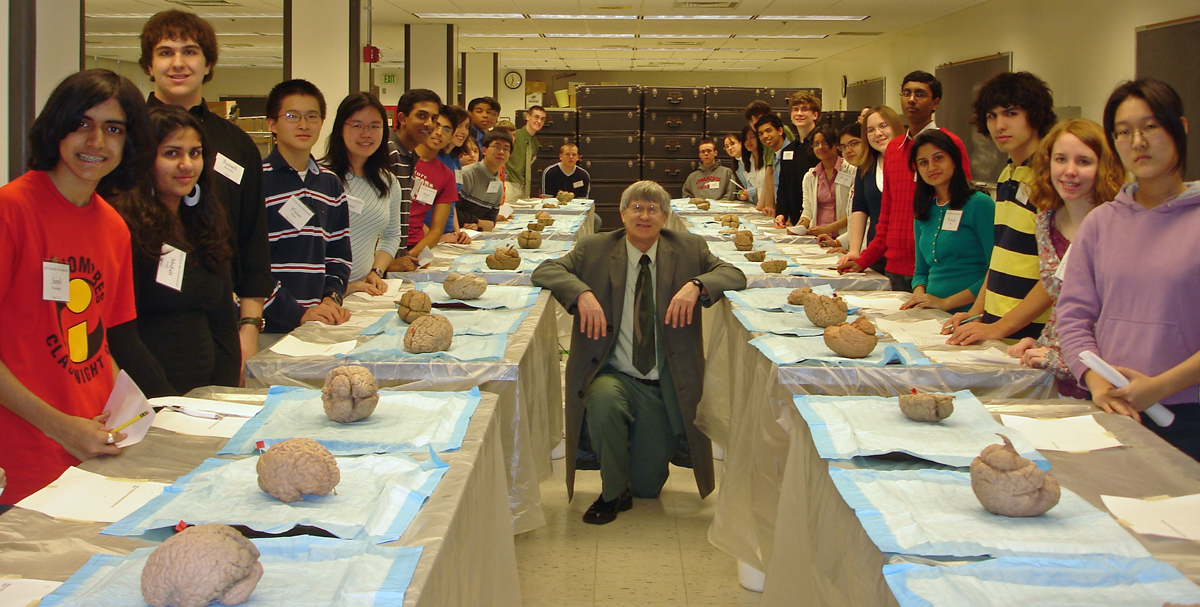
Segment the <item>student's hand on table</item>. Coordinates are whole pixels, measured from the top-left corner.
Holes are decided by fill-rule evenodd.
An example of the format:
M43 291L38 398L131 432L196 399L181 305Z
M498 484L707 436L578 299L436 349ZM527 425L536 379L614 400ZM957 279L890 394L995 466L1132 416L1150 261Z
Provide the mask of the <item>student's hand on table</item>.
M838 274L853 273L860 273L864 271L862 267L853 258L837 265Z
M474 223L466 223L461 226L461 229L469 229L473 230L480 231L478 224Z
M837 260L837 265L839 267L848 262L856 260L859 256L858 253L847 252Z
M691 324L694 310L700 294L700 289L693 282L688 282L673 296L669 304L664 322L674 328L679 328Z
M776 215L774 219L774 227L782 229L787 227L791 224L788 223L783 215Z
M358 292L364 292L370 295L374 296L383 294L386 290L386 283L383 284L381 288L372 282L371 277L376 280L382 282L374 273L369 273L366 279L349 283L346 290L346 296Z
M470 244L471 240L470 236L461 230L454 233L455 237L456 237L455 242L458 244Z
M827 236L831 231L826 224L826 226L811 226L807 228L807 235L818 237L818 243L826 242L829 240L822 240L820 236Z
M770 217L776 217L776 212L774 207L763 207L762 211L765 216Z
M737 195L738 199L744 201L748 200L749 196L748 191L746 190L740 190Z
M814 230L820 228L809 228L809 235L817 235L817 244L830 247L835 246L827 243L833 243L837 241L827 232L814 232Z
M947 342L950 345L969 345L992 339L1000 340L1006 337L999 329L996 323L984 323L980 320L968 323L957 325ZM951 321L956 320L952 317Z
M1165 386L1160 376L1148 376L1138 371L1124 367L1114 365L1114 368L1131 381L1127 386L1120 388L1114 388L1109 391L1109 396L1120 399L1136 411L1141 412L1170 395L1169 388Z
M1126 416L1140 422L1140 414L1126 400L1112 395L1113 385L1095 372L1089 369L1083 377L1085 385L1091 393L1093 403L1101 409L1107 412Z
M577 298L576 307L580 325L580 330L589 338L596 340L607 335L607 326L604 311L591 290L582 292Z
M239 387L244 387L245 375L245 365L247 360L257 354L258 350L258 338L260 334L257 326L251 325L239 325L239 338L241 354L239 373Z
M945 300L931 295L923 291L914 293L911 298L900 306L901 311L915 308L944 309L945 304Z
M305 322L315 321L331 325L338 325L348 320L351 315L347 309L337 304L328 298L324 298L318 305L308 308L302 318L302 323Z
M417 267L413 258L411 258L406 255L401 255L394 258L387 268L387 272L410 272L415 271Z
M454 243L458 243L459 239L457 234L453 232L448 232L450 233L445 233L440 237L439 242Z
M117 432L110 434L105 425L109 417L109 411L90 419L63 414L59 417L53 428L48 429L47 436L59 443L69 453L77 459L84 461L100 455L118 455L122 450L114 445L126 437L125 433Z
M1021 364L1035 368L1041 368L1044 363L1044 358L1048 348L1042 347L1036 347L1036 340L1030 337L1026 337L1007 348L1007 354L1011 357L1020 358Z

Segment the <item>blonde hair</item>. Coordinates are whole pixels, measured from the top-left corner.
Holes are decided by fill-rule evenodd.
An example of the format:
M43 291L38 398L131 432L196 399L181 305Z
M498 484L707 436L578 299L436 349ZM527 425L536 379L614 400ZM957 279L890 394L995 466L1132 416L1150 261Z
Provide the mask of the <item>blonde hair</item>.
M806 91L798 91L789 96L789 109L799 105L806 105L815 113L820 113L822 108L821 105L821 100L810 92Z
M1097 173L1092 203L1098 205L1113 200L1125 182L1125 172L1118 158L1109 146L1102 128L1097 123L1085 119L1073 118L1058 123L1041 142L1031 161L1034 176L1029 188L1030 200L1040 211L1052 210L1064 207L1064 201L1053 186L1050 169L1053 146L1063 134L1069 133L1075 136L1097 155Z
M903 134L905 129L899 117L894 110L885 105L873 107L863 116L862 127L864 153L858 158L857 168L868 169L876 164L880 153L871 146L867 134L867 122L871 115L878 113L890 127L894 137Z

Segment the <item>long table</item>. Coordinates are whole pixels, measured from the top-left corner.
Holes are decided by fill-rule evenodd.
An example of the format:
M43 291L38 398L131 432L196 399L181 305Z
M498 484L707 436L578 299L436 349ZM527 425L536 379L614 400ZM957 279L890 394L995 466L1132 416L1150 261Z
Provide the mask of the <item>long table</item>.
M450 466L437 488L400 539L387 545L425 547L404 600L405 607L484 604L520 606L521 602L509 508L505 507L507 491L496 395L485 393L469 424L461 449L438 456ZM107 524L54 519L38 512L15 507L0 516L0 572L51 581L65 581L95 553L127 554L136 549L156 545L147 539L100 535ZM120 456L95 458L80 465L81 469L111 477L145 479L170 483L216 453L227 439L183 435L152 428L143 441L125 449ZM261 404L266 391L212 387L194 390L189 396ZM412 454L418 460L428 455Z

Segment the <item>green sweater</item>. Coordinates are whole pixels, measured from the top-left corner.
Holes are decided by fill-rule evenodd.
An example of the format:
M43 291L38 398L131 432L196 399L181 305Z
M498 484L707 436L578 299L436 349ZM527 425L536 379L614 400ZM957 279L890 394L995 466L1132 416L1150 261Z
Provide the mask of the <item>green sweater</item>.
M993 247L995 202L984 192L974 192L962 209L962 218L956 231L942 229L944 219L949 206L931 205L928 220L914 220L916 259L912 286L924 285L927 293L936 297L945 298L967 289L977 296L986 276ZM949 312L966 311L968 305Z
M527 184L527 171L530 165L536 160L536 156L539 145L537 138L529 134L525 128L520 128L515 132L512 152L505 165L505 180L509 182L523 185Z

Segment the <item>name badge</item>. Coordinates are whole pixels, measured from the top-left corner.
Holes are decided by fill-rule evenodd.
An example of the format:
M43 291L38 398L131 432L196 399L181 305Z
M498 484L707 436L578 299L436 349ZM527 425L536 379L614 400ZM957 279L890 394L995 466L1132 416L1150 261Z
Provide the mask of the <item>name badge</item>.
M572 188L580 188L584 187L584 182L581 180L572 183Z
M851 172L847 171L838 171L835 178L835 184L847 187L852 187L854 178Z
M414 198L418 201L427 205L433 205L436 195L436 190L431 187L421 187L419 191L414 193Z
M463 183L462 176L462 170L460 169L455 169L454 171L456 183L461 185Z
M1021 183L1016 193L1015 197L1016 201L1025 206L1028 202L1028 193L1027 186L1023 183Z
M700 189L705 190L711 190L718 189L720 182L710 181L704 183L700 185Z
M487 193L492 194L500 192L501 188L501 183L495 180L488 183L487 189Z
M292 195L280 209L280 215L292 225L295 229L299 230L303 228L315 213L296 196Z
M782 152L782 160L792 160L794 156L794 150L786 150Z
M1068 246L1068 248L1060 260L1053 276L1059 281L1063 281L1065 277L1065 273L1067 266L1068 259L1073 248L1072 246Z
M944 216L941 228L944 231L949 231L956 232L958 229L962 219L963 211L961 210L947 210Z
M354 196L346 195L349 212L356 215L361 213L365 207L365 201Z
M65 263L54 261L43 261L43 299L47 301L69 302L70 298L69 287L69 266Z
M217 152L214 168L218 173L234 182L236 184L240 185L244 174L244 168L221 153Z
M186 257L187 253L164 242L155 280L160 284L177 291L181 291Z

